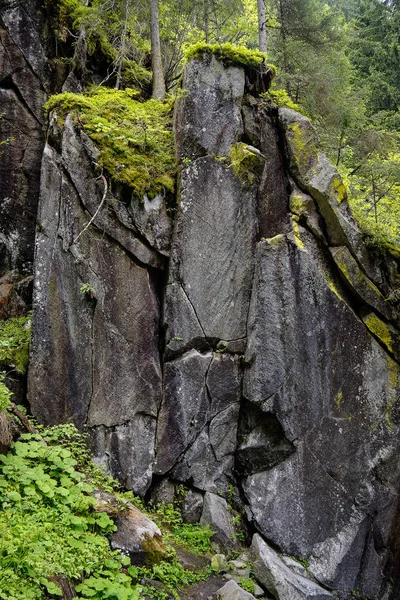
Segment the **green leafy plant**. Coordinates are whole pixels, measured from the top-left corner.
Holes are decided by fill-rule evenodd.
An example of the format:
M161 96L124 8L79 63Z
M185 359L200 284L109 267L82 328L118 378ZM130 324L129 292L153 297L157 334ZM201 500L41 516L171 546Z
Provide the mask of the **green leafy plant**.
M63 575L73 582L89 575L111 582L109 587L117 583L129 589L131 580L120 579L120 572L127 560L117 551L111 551L106 535L115 530L115 526L109 516L95 511L96 500L90 495L94 488L84 480L84 475L76 470L77 462L67 448L46 444L40 435L24 434L11 448L7 455L0 455L0 598L9 600L42 599L49 593L62 596L61 591L52 581L53 575ZM93 599L107 597L103 594L92 595Z
M31 315L8 319L4 321L0 321L0 365L9 367L12 366L19 373L25 373L28 365L31 327Z

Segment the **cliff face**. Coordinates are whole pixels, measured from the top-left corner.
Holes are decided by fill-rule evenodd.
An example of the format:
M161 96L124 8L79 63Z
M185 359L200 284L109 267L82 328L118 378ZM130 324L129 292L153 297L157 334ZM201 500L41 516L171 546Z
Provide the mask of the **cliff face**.
M42 104L52 85L42 39L18 37L29 19L37 19L32 1L24 9L7 6L3 12L2 83L0 94L18 129L1 119L2 137L21 136L17 144L6 145L1 168L12 175L2 178L2 269L30 272L36 205L40 187L36 240L33 336L28 395L34 414L48 425L71 420L79 427L88 426L94 455L129 487L142 496L165 480L186 484L201 513L204 493L203 521L220 497L235 497L249 524L280 552L308 561L308 573L329 590L337 590L340 598L349 598L354 589L368 599L383 598L395 529L399 482L399 316L386 298L399 286L398 263L390 258L383 262L369 253L348 210L345 189L336 171L317 149L314 130L307 119L288 109L272 109L249 94L244 69L228 66L207 55L187 65L182 86L188 92L176 103L175 136L180 165L178 209L172 218L161 196L144 202L128 194L126 188L110 186L97 169L98 150L70 116L61 122L53 113L44 150ZM28 30L37 32L42 25L34 23Z
M16 270L24 274L31 274L34 249L35 223L39 191L40 165L44 142L44 124L43 105L50 88L50 70L48 64L45 43L39 32L44 31L44 22L39 3L32 1L22 4L4 0L1 7L0 30L0 99L2 116L0 120L0 140L10 140L8 144L1 145L2 155L0 165L0 191L1 213L0 238L1 256L0 270L2 275L10 270Z

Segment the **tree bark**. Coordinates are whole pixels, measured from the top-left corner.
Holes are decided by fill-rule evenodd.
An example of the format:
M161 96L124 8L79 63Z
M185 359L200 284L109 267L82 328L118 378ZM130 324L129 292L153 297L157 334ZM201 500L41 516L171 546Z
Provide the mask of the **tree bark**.
M126 0L125 7L125 12L124 25L121 37L120 54L119 53L118 63L116 83L115 88L119 90L121 82L122 69L125 56L126 42L127 30L128 14L129 4L129 0Z
M267 43L266 24L265 7L264 0L258 0L258 19L259 41L259 51L267 53Z
M157 0L151 0L151 36L152 58L153 84L152 99L163 100L165 97L166 90L162 64L160 43L159 28L158 5Z

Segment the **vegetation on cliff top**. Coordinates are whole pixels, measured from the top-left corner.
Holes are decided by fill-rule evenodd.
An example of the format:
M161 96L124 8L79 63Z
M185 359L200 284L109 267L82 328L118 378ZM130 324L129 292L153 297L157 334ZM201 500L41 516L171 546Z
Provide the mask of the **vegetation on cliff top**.
M76 124L84 130L100 151L99 164L109 173L113 180L126 184L131 187L135 195L142 198L145 194L150 197L174 191L176 169L171 115L172 107L170 103L153 100L141 102L136 99L137 93L131 89L117 90L104 87L96 87L83 94L64 93L52 96L45 106L46 111L56 110L59 117L64 118L68 113L72 114Z
M251 50L242 46L236 46L230 43L220 44L210 44L203 42L198 42L188 48L185 54L185 60L189 61L193 59L201 57L205 54L209 54L213 55L220 60L227 66L232 66L249 67L255 69L259 69L264 66L273 70L274 74L276 73L276 67L272 65L267 65L266 61L267 57L265 53L255 50Z

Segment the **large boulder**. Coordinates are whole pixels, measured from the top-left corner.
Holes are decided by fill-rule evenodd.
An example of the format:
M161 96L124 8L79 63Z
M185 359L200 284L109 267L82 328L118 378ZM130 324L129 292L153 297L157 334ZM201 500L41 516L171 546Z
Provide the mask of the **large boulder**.
M273 549L268 546L260 536L257 534L253 536L252 549L254 561L253 566L255 576L260 583L267 588L277 600L328 600L333 597L329 591L324 589L315 582L304 576L297 573L289 568Z

